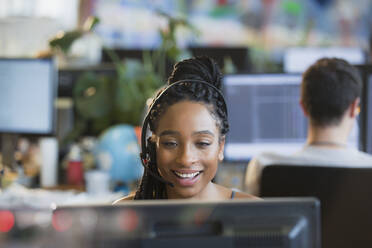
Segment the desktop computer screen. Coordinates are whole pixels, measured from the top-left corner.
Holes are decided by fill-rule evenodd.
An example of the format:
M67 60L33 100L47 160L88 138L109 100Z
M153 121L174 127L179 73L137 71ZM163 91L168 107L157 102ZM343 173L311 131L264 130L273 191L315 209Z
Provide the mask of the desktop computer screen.
M59 230L53 234L52 239L57 247L144 247L159 248L176 247L180 248L201 247L227 248L250 247L267 247L288 248L292 247L311 248L320 247L320 204L315 198L279 198L262 201L255 201L244 199L239 199L231 201L191 201L187 200L131 201L121 205L109 206L63 206L55 210L52 217L54 229Z
M254 156L267 151L283 154L291 154L301 149L306 141L307 133L307 121L299 104L300 96L301 75L297 74L249 74L241 75L238 74L234 75L225 75L223 82L223 90L228 109L228 117L230 126L230 130L227 136L225 146L225 161L248 161ZM357 122L349 139L349 145L358 149L359 139L359 130Z
M362 48L356 47L291 47L286 50L283 60L284 72L289 73L303 73L308 67L314 63L319 59L325 57L334 57L341 58L347 61L353 65L358 65L366 63L366 54Z
M54 130L54 102L57 95L57 71L52 59L23 59L13 58L15 59L0 58L0 133L31 134L51 134Z

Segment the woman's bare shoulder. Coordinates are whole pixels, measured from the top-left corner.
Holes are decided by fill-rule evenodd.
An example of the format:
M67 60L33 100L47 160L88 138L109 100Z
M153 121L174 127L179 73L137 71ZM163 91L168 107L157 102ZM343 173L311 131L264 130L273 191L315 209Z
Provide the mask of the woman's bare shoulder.
M132 193L128 195L119 199L114 201L112 204L113 205L114 205L127 202L128 201L134 200L135 194L136 193Z
M221 185L215 184L218 189L222 192L224 192L223 195L229 199L233 198L236 199L243 199L241 198L256 200L262 200L262 199L256 196L243 192L239 190L234 189L232 193L232 189Z
M255 200L261 200L263 199L256 196L243 192L239 191L238 191L235 193L235 197L234 198L240 199L245 198Z

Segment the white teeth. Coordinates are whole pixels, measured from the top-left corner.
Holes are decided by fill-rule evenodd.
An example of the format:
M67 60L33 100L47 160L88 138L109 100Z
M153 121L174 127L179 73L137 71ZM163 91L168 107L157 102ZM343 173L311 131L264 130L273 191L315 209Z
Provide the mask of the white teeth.
M201 172L190 173L186 174L188 173L180 173L176 171L174 171L175 174L180 177L185 178L192 178L199 174Z

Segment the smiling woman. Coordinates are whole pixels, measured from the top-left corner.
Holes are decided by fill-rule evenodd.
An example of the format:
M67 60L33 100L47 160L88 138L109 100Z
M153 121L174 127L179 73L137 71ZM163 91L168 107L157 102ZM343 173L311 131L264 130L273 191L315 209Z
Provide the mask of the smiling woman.
M154 99L143 124L142 141L142 151L141 156L145 169L140 186L135 194L126 197L115 202L116 203L126 200L137 199L188 199L219 200L235 198L256 198L250 195L240 192L235 192L230 189L214 183L212 181L216 174L219 161L223 161L223 150L225 142L225 136L229 129L226 104L220 90L221 84L221 73L216 63L208 57L199 57L181 61L175 65L172 74L168 80L168 85L162 89ZM148 126L152 134L146 141L146 133Z
M218 160L222 160L224 140L219 140L219 131L215 121L205 106L195 102L183 101L170 106L160 120L158 126L158 130L159 135L154 134L154 139L157 149L157 162L160 175L166 180L172 182L174 187L167 188L168 198L206 198L213 195L214 188L211 182L216 173L217 169Z

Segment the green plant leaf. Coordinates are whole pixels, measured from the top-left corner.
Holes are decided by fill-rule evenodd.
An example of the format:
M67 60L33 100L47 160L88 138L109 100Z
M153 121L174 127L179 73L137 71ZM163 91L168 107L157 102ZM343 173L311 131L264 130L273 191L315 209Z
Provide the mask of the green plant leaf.
M113 107L113 94L114 90L112 81L105 77L99 76L91 72L86 72L79 77L73 89L73 96L76 108L76 109L81 117L88 120L91 119L97 119L107 117L110 113Z
M52 49L60 49L63 51L61 52L67 53L69 50L72 44L76 39L80 38L83 34L83 32L79 30L75 30L77 31L71 31L57 34L56 36L49 40L49 44Z

